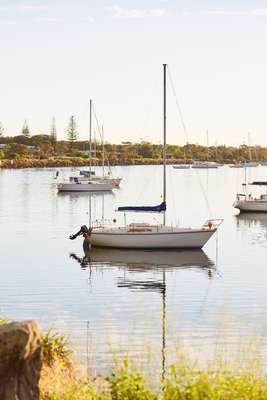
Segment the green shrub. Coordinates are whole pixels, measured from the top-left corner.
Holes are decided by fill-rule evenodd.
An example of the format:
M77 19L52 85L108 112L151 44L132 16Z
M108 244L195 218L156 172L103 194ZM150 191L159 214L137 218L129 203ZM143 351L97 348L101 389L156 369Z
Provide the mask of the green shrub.
M0 318L0 326L6 324L8 322L5 318L1 317Z
M63 335L57 333L53 333L51 329L42 336L42 344L43 358L44 364L51 367L54 363L59 361L66 365L71 363L71 357L73 353L71 349L69 348L69 344L67 338Z
M110 384L111 396L112 400L156 400L157 396L145 388L144 378L138 370L130 370L127 359L125 360L122 367L118 371L114 370L109 377L108 380Z
M247 370L241 371L237 370L231 371L218 370L198 371L188 368L181 368L172 366L170 377L167 381L164 389L163 400L267 400L267 385L263 376L259 373Z

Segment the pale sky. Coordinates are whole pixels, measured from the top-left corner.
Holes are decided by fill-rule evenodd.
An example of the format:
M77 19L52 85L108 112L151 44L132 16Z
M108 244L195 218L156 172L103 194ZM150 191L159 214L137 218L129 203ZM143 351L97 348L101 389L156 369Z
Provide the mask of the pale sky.
M118 143L124 140L137 141L141 138L158 143L162 137L162 63L168 63L190 141L206 144L206 130L209 129L209 144L238 144L247 141L249 131L252 144L267 145L267 0L202 1L198 0L104 0L0 0L0 119L7 134L16 135L20 133L23 122L27 118L32 133L47 133L55 115L59 138L63 140L70 115L76 115L81 140L88 138L89 98L93 99L98 116L105 128L106 140ZM170 84L168 90L168 143L184 144L186 139Z

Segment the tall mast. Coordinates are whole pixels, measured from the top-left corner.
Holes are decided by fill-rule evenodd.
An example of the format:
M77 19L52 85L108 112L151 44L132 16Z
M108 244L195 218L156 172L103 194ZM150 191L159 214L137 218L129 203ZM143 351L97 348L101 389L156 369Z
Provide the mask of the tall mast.
M163 64L163 202L166 202L166 70L167 64ZM164 210L163 219L163 223L165 226L166 220L166 214Z
M251 139L249 131L248 133L248 142L249 156L249 161L252 161L251 146Z
M92 155L92 99L90 99L90 111L89 134L89 153L90 157L89 168L89 175L91 175L92 161L91 159Z
M104 161L105 157L104 152L104 128L102 123L102 174L104 178Z
M206 131L207 146L207 153L206 158L207 156L207 162L209 159L209 137L208 128Z

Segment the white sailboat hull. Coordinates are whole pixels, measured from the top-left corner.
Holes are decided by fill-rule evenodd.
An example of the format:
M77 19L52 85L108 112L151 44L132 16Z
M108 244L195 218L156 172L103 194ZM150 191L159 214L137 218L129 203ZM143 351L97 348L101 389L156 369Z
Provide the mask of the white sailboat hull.
M186 229L170 228L164 227L158 231L154 230L150 232L130 232L125 228L103 229L105 228L95 229L94 228L91 236L91 242L93 246L115 248L151 249L182 249L191 248L198 249L202 248L216 231L216 228L212 229Z
M105 191L109 191L113 190L116 186L111 183L98 183L91 181L93 182L89 182L69 183L62 183L58 184L58 191L61 192L90 192Z
M244 212L267 212L267 201L257 200L239 200L234 203L234 207Z

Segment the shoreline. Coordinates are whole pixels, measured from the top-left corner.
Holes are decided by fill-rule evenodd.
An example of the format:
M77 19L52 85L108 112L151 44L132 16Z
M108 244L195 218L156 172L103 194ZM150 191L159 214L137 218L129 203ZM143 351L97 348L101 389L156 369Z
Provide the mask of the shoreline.
M24 160L26 159L2 160L0 162L0 169L13 169L44 168L48 168L81 167L87 167L89 164L88 159L83 159L72 157L73 158L59 159L34 159ZM132 160L131 164L130 162L122 162L110 164L111 167L119 166L154 165L163 165L163 159L145 159L143 160ZM183 164L178 160L167 160L167 165L176 165ZM93 167L97 166L102 167L102 160L93 160L92 165Z
M33 159L17 158L19 159L4 159L0 160L0 169L19 169L42 168L65 168L76 167L80 168L89 166L89 162L88 158L74 157L61 157L57 158ZM131 162L127 161L123 161L111 163L105 165L106 169L109 165L111 167L126 166L148 166L163 165L163 159L159 158L145 158L141 160L139 159L132 159ZM183 164L191 165L195 162L208 162L203 160L186 160L189 162L185 163L183 160L177 159L170 159L165 161L167 165L185 165ZM102 160L96 159L98 158L93 158L91 164L92 167L102 167ZM236 164L227 160L219 162L212 160L207 161L209 162L218 163L219 166ZM262 160L258 161L259 165L264 162L266 166L266 160Z

